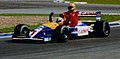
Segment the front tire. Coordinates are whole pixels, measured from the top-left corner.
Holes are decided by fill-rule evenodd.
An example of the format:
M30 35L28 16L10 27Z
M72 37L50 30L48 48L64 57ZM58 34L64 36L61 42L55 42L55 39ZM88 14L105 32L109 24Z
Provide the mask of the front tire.
M28 25L22 24L20 24L16 26L14 30L14 34L13 34L12 38L25 37L29 37L29 33L30 31L27 26Z
M70 38L70 33L67 27L65 25L64 27L60 27L58 26L54 31L54 33L52 35L52 42L67 42Z

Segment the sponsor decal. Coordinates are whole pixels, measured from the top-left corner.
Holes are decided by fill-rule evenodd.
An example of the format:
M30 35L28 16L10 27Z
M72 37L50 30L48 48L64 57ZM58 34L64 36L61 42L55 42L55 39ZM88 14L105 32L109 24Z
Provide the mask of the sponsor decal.
M79 35L80 34L87 33L89 31L86 29L82 30L78 30Z
M80 26L82 27L78 27L78 34L77 32L78 36L88 35L89 34L88 31L88 26Z

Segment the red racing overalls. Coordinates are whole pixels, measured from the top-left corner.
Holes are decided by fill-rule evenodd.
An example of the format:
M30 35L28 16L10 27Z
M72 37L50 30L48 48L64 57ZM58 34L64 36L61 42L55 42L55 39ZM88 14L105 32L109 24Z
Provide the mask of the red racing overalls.
M78 12L70 11L66 12L63 13L65 14L63 14L66 19L64 22L64 25L68 25L70 27L75 27L78 23L79 17L78 16Z

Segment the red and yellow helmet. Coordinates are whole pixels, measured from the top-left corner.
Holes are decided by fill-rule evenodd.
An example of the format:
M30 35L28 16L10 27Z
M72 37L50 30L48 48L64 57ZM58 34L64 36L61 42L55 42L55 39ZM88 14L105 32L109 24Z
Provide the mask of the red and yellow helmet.
M76 5L73 3L69 3L68 6L68 10L71 11L76 10Z

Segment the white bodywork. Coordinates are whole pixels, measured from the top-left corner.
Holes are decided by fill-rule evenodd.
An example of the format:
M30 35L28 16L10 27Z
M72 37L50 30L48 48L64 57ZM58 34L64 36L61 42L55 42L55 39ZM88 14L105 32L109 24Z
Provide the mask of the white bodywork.
M88 29L89 31L89 27L87 26L76 26L77 30L78 30L77 33L78 36L88 35L89 34Z
M74 27L77 28L77 31L70 32L73 34L77 34L77 36L82 36L89 35L89 32L93 32L94 31L92 26L78 26Z

